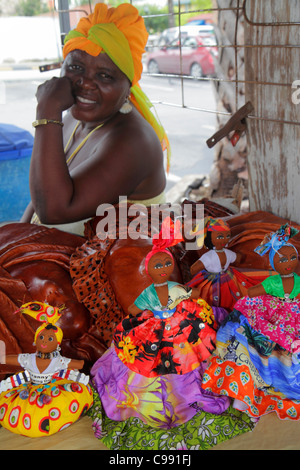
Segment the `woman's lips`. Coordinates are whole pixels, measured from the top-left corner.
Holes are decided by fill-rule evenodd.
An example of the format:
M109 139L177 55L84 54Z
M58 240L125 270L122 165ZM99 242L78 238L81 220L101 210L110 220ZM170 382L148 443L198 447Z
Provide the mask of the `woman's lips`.
M80 96L77 95L76 98L76 104L79 108L86 109L92 109L98 103L94 100L93 100Z

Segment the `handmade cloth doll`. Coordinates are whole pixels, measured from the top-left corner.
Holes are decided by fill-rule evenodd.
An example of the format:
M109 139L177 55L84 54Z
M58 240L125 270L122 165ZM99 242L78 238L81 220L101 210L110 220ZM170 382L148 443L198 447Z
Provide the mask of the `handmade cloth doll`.
M264 274L255 271L247 272L231 266L233 264L241 261L242 255L234 252L226 247L231 237L231 231L229 225L221 219L214 219L211 217L206 217L204 221L204 229L197 232L197 244L201 249L204 245L208 249L190 268L193 278L186 284L191 287L197 287L200 292L200 297L204 299L211 305L217 307L221 307L229 313L233 308L236 301L247 294L247 290L250 286L254 286L265 278Z
M201 299L197 301L192 300L199 297L198 292L168 280L174 267L173 256L167 248L179 242L176 231L178 226L168 219L164 221L160 235L153 237L153 248L145 259L145 268L152 279L153 283L143 291L129 308L129 314L116 328L112 345L104 355L96 362L91 371L93 382L100 396L103 406L108 417L116 421L123 421L133 416L139 417L146 423L154 427L169 428L180 425L193 417L196 411L192 403L200 403L201 409L218 414L223 412L230 404L226 397L217 397L201 390L201 382L206 359L209 358L215 347L214 343L216 335L213 312L209 305ZM166 236L166 225L171 229L171 235Z
M250 414L257 417L275 410L281 419L300 419L300 384L298 379L300 371L300 311L299 307L300 279L295 272L298 262L298 255L294 246L288 240L298 232L287 224L270 235L254 250L261 255L268 253L271 266L278 274L249 289L250 295L238 301L233 312L229 315L218 331L217 338L217 347L209 368L206 370L203 385L204 389L228 395L236 399L235 404L237 408L246 410Z
M74 422L89 409L92 403L92 394L88 383L89 377L77 371L84 366L83 361L71 359L61 356L59 346L63 337L63 331L55 324L61 315L61 309L39 302L29 302L20 308L19 313L27 313L43 324L36 330L35 337L36 352L31 354L20 354L16 356L6 356L1 362L12 365L20 365L26 370L0 382L0 425L17 434L33 437L49 436L65 428Z

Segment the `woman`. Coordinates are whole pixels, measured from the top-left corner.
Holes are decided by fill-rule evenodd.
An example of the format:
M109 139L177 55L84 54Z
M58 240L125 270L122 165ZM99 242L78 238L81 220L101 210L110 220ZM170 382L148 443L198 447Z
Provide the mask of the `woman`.
M51 79L38 88L36 120L33 124L36 130L30 172L30 184L32 200L23 217L22 222L30 221L56 225L76 223L95 216L98 206L104 203L118 204L120 196L126 196L129 200L138 201L146 205L162 202L166 182L163 160L163 150L169 146L163 129L150 110L151 104L138 85L142 70L142 58L148 35L143 20L131 4L122 4L115 8L109 8L103 4L96 4L94 13L80 20L76 29L67 34L63 51L64 61L61 77ZM76 227L67 225L66 230L83 234L82 223ZM69 110L64 119L62 113Z

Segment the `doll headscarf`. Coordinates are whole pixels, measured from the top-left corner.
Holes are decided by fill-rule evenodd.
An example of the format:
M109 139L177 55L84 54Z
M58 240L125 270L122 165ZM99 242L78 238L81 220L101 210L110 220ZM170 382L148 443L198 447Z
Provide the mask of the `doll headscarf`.
M299 231L293 227L288 224L284 224L276 232L272 232L264 238L260 245L253 250L261 256L269 252L269 260L272 267L275 271L274 264L274 257L277 252L284 246L291 246L297 251L293 244L289 243L290 238L294 237Z
M179 220L175 220L175 224L169 216L162 222L161 231L153 236L152 241L153 246L151 251L147 255L145 259L145 264L146 272L148 272L148 263L152 256L159 252L161 252L169 254L173 260L172 254L167 248L177 244L184 240L181 231L181 224Z
M53 329L58 342L60 344L63 338L63 333L61 329L54 324L58 321L62 314L63 307L59 307L61 308L51 306L46 303L36 301L32 301L22 305L18 311L20 313L24 313L29 315L34 318L38 321L44 323L36 330L34 339L35 341L40 332L47 328L49 329Z
M204 241L208 231L229 231L230 229L229 225L226 222L219 218L217 219L211 218L213 217L207 216L209 217L205 217L203 224L197 224L193 231L190 233L195 235L196 237L197 247L202 248L204 244Z
M130 98L133 103L146 120L151 124L158 136L162 145L163 150L167 149L168 163L169 168L170 149L169 142L164 129L157 116L152 113L151 109L153 105L141 89L138 82L140 80L143 68L142 60L142 56L145 51L148 35L143 19L139 14L137 9L130 4L121 4L115 8L102 3L95 4L94 12L87 17L81 18L76 28L67 34L63 51L64 58L72 51L78 49L84 51L93 56L98 56L101 52L105 52L110 58L127 77L131 83L131 94Z

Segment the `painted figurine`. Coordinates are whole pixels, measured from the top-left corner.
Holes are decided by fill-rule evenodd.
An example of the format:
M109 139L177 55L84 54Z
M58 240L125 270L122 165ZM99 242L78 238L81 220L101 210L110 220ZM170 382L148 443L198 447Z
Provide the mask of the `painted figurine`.
M270 235L255 250L259 255L269 254L269 260L272 267L278 274L268 278L258 285L249 289L249 295L237 302L235 308L218 330L216 350L210 365L206 371L203 383L204 389L227 395L235 399L236 408L247 410L248 414L258 417L270 412L275 411L281 419L291 419L298 420L300 416L300 387L298 378L300 371L300 278L295 272L298 264L298 252L289 240L299 232L286 224Z
M199 297L198 292L169 280L174 267L174 259L168 248L180 240L176 233L178 225L166 219L159 236L153 238L153 247L145 260L145 267L153 283L143 291L129 308L129 314L116 328L112 346L96 363L90 372L95 386L101 398L106 413L112 420L123 421L135 415L153 427L169 428L180 425L193 417L196 411L192 404L201 403L200 407L204 410L219 414L229 406L229 400L225 397L217 397L210 393L203 393L201 386L203 372L206 366L206 361L211 355L215 347L216 330L212 308L203 299L193 300ZM166 225L171 228L171 235L167 238L163 236Z
M204 245L208 250L192 265L190 270L193 277L186 285L198 288L200 292L200 297L206 300L210 305L226 309L227 313L231 312L237 300L247 294L248 288L263 280L265 276L252 272L250 278L249 273L245 274L242 270L231 266L235 263L240 263L242 256L240 253L236 253L226 247L231 237L231 231L229 225L221 219L214 219L208 216L204 221L204 231L197 238L197 243L200 249Z
M92 394L88 383L89 377L77 371L84 366L84 361L70 359L60 355L60 346L63 336L63 331L55 324L61 315L62 309L57 308L41 302L30 302L23 305L18 312L28 314L43 324L36 330L34 342L36 347L36 352L31 354L21 354L2 358L1 362L10 365L23 367L24 371L0 382L0 425L14 433L32 437L48 436L65 428L74 422L89 409L92 403Z

